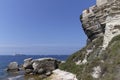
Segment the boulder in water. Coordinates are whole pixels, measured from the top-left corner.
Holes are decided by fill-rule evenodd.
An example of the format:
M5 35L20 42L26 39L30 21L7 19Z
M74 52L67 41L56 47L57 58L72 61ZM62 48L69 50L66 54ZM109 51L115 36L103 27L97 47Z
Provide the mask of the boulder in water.
M8 66L7 71L19 71L19 66L17 62L11 62Z

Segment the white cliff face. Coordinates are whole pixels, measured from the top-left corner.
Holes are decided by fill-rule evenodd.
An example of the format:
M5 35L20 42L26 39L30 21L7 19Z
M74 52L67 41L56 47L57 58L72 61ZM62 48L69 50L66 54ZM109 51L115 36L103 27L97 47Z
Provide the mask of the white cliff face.
M76 62L76 65L80 65L85 64L88 62L87 57L93 50L94 49L89 49L91 50L87 50L87 52L83 60L80 60Z
M101 68L102 67L98 66L93 68L93 72L91 74L93 78L99 78L101 74L102 70L101 72Z
M107 0L96 0L97 7L98 6L100 6L108 2Z
M106 20L106 24L104 37L103 44L103 49L104 49L108 46L109 42L113 39L112 38L120 34L120 28L116 27L114 27L120 25L120 15L117 15L113 17L108 16Z

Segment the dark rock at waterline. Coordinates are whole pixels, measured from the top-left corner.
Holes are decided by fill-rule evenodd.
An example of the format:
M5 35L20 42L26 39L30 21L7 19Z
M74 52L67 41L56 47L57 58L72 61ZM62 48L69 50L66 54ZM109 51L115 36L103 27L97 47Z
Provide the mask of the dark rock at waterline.
M32 64L33 64L32 59L33 58L29 58L24 60L23 68L26 69L33 69Z
M33 72L33 70L31 69L26 69L25 72L27 74L29 74Z
M44 75L49 76L53 73L51 71L47 71L49 72L45 72L47 73Z
M19 66L17 62L12 62L8 65L7 70L8 71L12 72L19 71Z

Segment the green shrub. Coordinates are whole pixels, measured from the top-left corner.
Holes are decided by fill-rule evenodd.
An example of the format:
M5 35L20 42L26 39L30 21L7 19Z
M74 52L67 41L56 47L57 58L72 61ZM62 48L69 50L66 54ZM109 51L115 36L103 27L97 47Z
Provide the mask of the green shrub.
M82 49L78 51L72 55L67 59L66 63L64 63L60 65L60 69L71 72L77 75L78 80L105 80L119 80L120 74L120 35L115 37L112 40L109 44L107 48L101 52L101 55L96 55L99 53L100 53L102 44L103 42L103 38L99 38L90 43L85 47ZM92 69L97 66L100 66L102 70L102 71L100 79L93 79L91 75ZM88 58L88 63L83 65L76 65L75 62L79 60L83 60L85 56L88 49L93 49L93 51L87 56ZM102 59L105 62L101 62Z

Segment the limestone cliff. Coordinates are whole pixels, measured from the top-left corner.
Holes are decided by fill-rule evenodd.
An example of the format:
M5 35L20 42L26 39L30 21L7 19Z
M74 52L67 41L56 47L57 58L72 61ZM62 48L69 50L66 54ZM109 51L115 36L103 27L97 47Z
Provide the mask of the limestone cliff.
M62 64L61 64L60 68L67 71L71 72L77 75L78 80L120 80L120 58L119 60L120 54L120 0L97 0L95 5L86 10L84 10L80 18L81 22L82 22L82 26L85 33L88 37L88 44L82 49L76 52L67 59L66 63Z
M97 38L101 36L104 36L104 41L103 45L104 43L103 47L107 47L108 44L113 37L113 36L117 36L116 35L120 34L119 31L120 27L119 29L120 22L119 24L120 18L120 0L97 0L97 5L95 5L91 7L87 10L84 10L82 15L81 16L81 20L83 28L88 37L88 41L92 41Z

